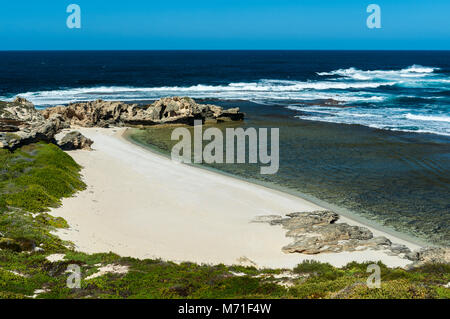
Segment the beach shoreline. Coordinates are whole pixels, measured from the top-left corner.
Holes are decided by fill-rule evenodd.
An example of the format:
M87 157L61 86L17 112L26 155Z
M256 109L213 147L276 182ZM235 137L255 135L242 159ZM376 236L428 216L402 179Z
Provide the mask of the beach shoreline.
M254 178L248 178L226 172L207 165L190 163L191 164L184 164L194 167L205 170L214 174L218 174L224 176L257 186L284 194L296 197L312 203L324 209L333 211L339 214L341 222L367 227L380 236L388 235L395 239L400 239L406 246L411 245L411 247L439 247L436 244L403 232L398 231L388 227L384 226L377 222L364 217L355 213L348 209L325 201L311 195L272 183L270 184ZM156 155L166 159L170 159L169 155L164 153L155 146L141 143L131 137L133 128L126 128L118 137L143 149Z
M391 267L404 267L412 261L381 251L369 250L350 252L328 253L313 255L282 253L281 248L289 243L282 227L250 222L257 216L273 214L283 215L297 211L312 211L327 208L302 198L276 190L197 167L175 163L163 156L133 143L123 136L126 130L122 128L80 128L80 132L94 141L92 152L80 150L67 152L83 167L83 178L88 187L74 197L63 199L61 208L52 209L51 215L64 217L72 228L56 231L62 239L73 242L77 250L90 253L111 251L123 256L169 260L177 262L187 261L210 264L234 264L251 265L259 267L292 268L304 260L315 260L332 264L339 267L353 261L381 261ZM412 250L419 249L422 245L400 238L340 214L340 222L367 227L377 236L385 236L395 243L404 245Z

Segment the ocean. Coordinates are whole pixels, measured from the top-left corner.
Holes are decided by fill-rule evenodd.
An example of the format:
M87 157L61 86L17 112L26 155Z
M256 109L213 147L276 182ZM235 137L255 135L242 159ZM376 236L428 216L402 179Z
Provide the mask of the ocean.
M180 95L228 107L238 106L248 115L243 127L280 127L280 171L274 176L260 176L258 168L250 165L213 165L213 167L231 174L283 188L322 200L389 227L435 243L449 245L450 238L450 51L105 51L15 52L0 52L0 100L11 100L18 95L27 98L40 108L72 102L96 99L129 101L144 103L166 96ZM137 131L134 137L139 142L158 147L162 152L171 149L167 129L153 128Z

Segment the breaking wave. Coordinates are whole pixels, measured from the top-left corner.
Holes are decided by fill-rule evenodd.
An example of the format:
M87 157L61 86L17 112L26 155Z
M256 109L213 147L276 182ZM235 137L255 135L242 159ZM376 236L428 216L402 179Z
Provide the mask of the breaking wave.
M432 75L435 71L440 69L438 68L428 67L417 65L413 65L406 68L398 70L371 70L365 71L357 69L352 67L347 69L339 69L334 71L328 72L318 72L317 74L320 76L331 76L336 75L357 80L370 80L377 79L400 80L410 78L421 78L426 77Z
M165 96L184 95L196 98L206 98L256 100L281 100L299 100L332 99L344 102L371 101L380 101L384 98L363 90L379 88L383 86L393 86L394 82L383 83L369 82L354 82L350 83L331 81L311 81L307 82L278 80L261 80L257 82L245 82L214 86L201 84L187 87L169 86L144 88L130 87L106 87L70 88L57 90L30 92L22 93L17 95L32 101L36 105L47 106L95 99L133 101L157 99ZM345 90L361 90L358 92L345 92Z
M294 116L302 119L347 124L358 124L383 129L398 130L450 135L449 105L450 79L448 74L440 72L440 68L416 65L397 70L360 70L354 67L325 72L317 72L316 76L306 81L275 79L263 79L252 82L237 82L219 85L200 84L187 86L134 87L130 86L110 86L67 88L55 90L28 92L17 94L42 107L97 99L129 101L147 101L175 95L226 100L246 100L266 105L277 104L285 105L294 112ZM330 99L330 103L323 102Z

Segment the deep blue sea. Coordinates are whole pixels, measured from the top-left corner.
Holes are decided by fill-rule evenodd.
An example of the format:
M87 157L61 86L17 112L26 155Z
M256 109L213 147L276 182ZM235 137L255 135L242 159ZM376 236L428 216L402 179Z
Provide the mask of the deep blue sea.
M184 95L196 98L213 98L225 100L245 100L263 104L281 104L297 112L296 116L300 119L350 124L359 124L387 130L399 130L450 135L450 51L127 51L41 52L0 52L0 99L9 99L19 94L40 106L53 105L98 98L134 101L154 99L170 95Z
M450 51L111 51L41 52L0 52L0 100L12 100L18 95L29 99L39 107L96 99L147 102L165 96L181 95L228 107L239 106L246 114L246 120L241 125L245 127L280 127L280 169L276 175L259 175L259 165L212 165L217 169L241 177L313 197L389 227L438 244L450 245ZM135 140L166 151L170 150L170 133L167 129L152 128L136 132Z

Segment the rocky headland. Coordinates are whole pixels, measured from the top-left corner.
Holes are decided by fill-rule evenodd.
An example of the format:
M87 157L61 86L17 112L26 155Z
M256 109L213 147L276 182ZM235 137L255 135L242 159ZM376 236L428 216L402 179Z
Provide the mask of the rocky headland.
M50 107L43 110L37 110L32 103L19 97L12 102L0 102L0 148L7 148L13 150L24 145L41 141L45 141L58 144L54 136L64 129L80 127L97 127L142 125L146 126L164 124L180 124L193 125L195 120L211 123L230 121L238 121L244 119L244 114L240 112L238 107L225 110L221 107L208 104L198 104L193 99L186 97L171 97L163 98L149 105L130 104L118 101L105 101L101 100L79 103L73 103L66 106L60 106ZM67 150L71 147L80 148L90 148L89 141L77 134L72 134L64 138L64 149Z
M181 124L193 125L195 120L201 120L205 122L213 122L236 121L244 119L244 114L239 111L239 108L233 108L225 110L221 107L208 104L199 104L189 97L167 97L148 105L129 104L121 102L112 102L100 100L82 103L74 103L67 106L59 106L47 108L41 112L45 119L51 119L52 116L59 115L68 123L72 126L91 127L106 127L110 125L120 126L133 125Z

